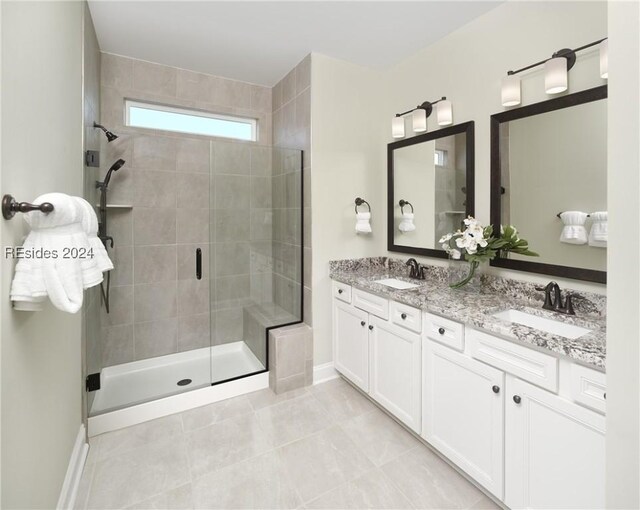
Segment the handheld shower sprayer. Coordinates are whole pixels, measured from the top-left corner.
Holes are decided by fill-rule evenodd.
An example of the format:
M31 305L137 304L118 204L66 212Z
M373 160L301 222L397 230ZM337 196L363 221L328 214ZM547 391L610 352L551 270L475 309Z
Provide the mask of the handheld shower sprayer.
M118 135L117 135L112 132L108 130L103 126L95 122L94 121L93 127L96 128L100 129L104 132L108 142L112 142L118 138Z

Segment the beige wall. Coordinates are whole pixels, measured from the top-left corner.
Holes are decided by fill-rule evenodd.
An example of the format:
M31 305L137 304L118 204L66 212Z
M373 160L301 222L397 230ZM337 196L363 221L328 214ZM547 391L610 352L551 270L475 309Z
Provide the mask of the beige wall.
M638 2L609 2L609 68L610 72L608 124L609 136L609 157L608 188L609 218L607 341L607 508L640 508L640 418L640 340L639 336L640 276L638 253L640 249L638 226L640 213L639 195L640 189L640 105L638 95L640 91L640 9Z
M312 242L313 248L312 275L314 342L314 365L323 364L332 361L331 324L331 283L328 273L328 262L335 259L352 258L383 254L386 249L386 146L378 141L391 124L380 117L378 107L381 98L379 86L381 76L379 72L318 54L312 54L311 118L313 175L311 184L312 202ZM371 204L373 235L355 235L354 199L361 196Z
M476 184L475 201L476 217L485 224L489 222L490 188L490 115L506 110L501 106L500 81L508 70L538 61L562 47L575 47L607 36L607 2L549 2L506 2L399 64L385 74L386 82L384 107L385 130L380 145L391 141L390 120L396 111L405 109L426 99L433 99L446 95L453 103L454 124L475 120L475 165ZM599 77L598 50L580 52L576 65L569 74L570 93L607 83ZM544 78L542 67L522 74L522 106L551 98L544 92ZM604 293L604 286L569 280L557 279L562 286ZM548 277L521 272L497 270L493 272L524 280L547 281ZM435 114L429 118L429 129L437 129ZM383 235L384 231L376 231L375 235Z
M13 194L18 200L32 200L42 193L56 191L77 195L82 194L82 20L84 5L79 2L2 2L2 11L2 176L3 192ZM2 428L2 508L52 508L56 505L74 442L81 422L81 316L63 313L48 306L42 312L13 312L8 298L14 263L3 258L0 311L2 325L1 338L2 360L1 374ZM20 245L26 232L23 220L19 216L10 221L0 220L3 246Z
M454 123L475 120L476 194L476 216L484 223L489 223L490 139L490 115L503 111L500 101L500 82L507 70L538 61L559 48L584 44L605 36L607 32L607 8L605 2L507 2L390 69L375 71L314 54L312 61L312 141L314 174L312 183L313 203L313 268L315 365L331 361L331 304L327 262L332 259L382 255L403 256L386 250L386 144L392 141L390 124L394 114L422 102L446 95L453 103ZM570 72L570 93L606 83L599 78L597 49L579 54L577 64ZM372 205L372 235L358 237L354 231L353 199L360 195ZM546 100L543 72L539 69L526 74L522 84L523 105ZM557 278L562 286L599 292L605 292L604 286ZM521 280L546 281L548 277L513 271L495 271ZM437 129L435 114L429 118L429 130ZM429 259L431 263L442 264L438 259Z

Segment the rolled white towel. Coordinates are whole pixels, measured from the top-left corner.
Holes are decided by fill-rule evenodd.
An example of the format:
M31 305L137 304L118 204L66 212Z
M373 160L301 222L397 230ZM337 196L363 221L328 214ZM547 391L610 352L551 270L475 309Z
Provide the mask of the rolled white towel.
M39 250L41 256L45 250L51 255L20 259L17 264L11 290L11 299L14 303L14 307L19 310L34 309L34 303L40 304L47 295L57 309L75 314L82 306L84 289L97 285L103 280L102 272L98 269L95 259L90 257L91 245L82 224L84 214L83 207L73 197L60 193L49 193L36 198L35 203L49 202L54 205L54 210L48 215L36 210L23 215L24 219L32 229L23 245L26 251L33 250L36 254Z
M103 273L114 268L113 264L109 257L106 249L101 240L97 237L98 229L98 220L94 208L87 201L80 197L73 197L83 209L83 213L82 226L89 240L90 245L93 250L94 260L99 270Z
M402 218L401 222L398 227L400 231L405 232L411 232L416 230L414 222L414 213L402 213Z
M355 229L356 233L371 233L372 229L370 224L371 214L370 212L358 212L356 215L356 224Z
M592 225L589 233L588 244L593 247L606 248L608 240L608 213L605 211L598 211L590 214L592 221Z
M584 225L588 216L586 213L578 211L567 211L560 214L561 219L565 225L560 236L560 242L581 245L587 243L587 232Z

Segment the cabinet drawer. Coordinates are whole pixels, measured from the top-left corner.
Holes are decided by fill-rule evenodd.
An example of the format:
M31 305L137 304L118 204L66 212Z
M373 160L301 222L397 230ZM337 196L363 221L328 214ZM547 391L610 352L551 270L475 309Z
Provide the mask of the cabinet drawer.
M352 290L351 286L337 281L333 281L333 295L334 297L347 303L351 303L351 298Z
M422 329L422 311L410 306L393 301L390 301L390 309L391 321L396 324L405 327L410 330L420 333Z
M606 374L596 371L580 365L571 364L571 397L577 402L602 413L606 411Z
M464 349L464 325L436 315L425 313L425 333L427 337L448 346L461 351Z
M376 316L386 320L389 318L389 301L386 299L363 291L358 289L353 289L352 296L353 305Z
M558 388L558 359L535 350L471 329L467 329L466 339L470 354L477 359L515 375L520 378L550 391L557 392Z

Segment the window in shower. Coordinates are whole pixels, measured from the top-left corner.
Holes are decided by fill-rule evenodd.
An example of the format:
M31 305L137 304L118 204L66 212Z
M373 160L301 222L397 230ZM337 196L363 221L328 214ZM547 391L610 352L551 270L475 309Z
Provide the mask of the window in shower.
M125 102L126 122L127 126L201 135L253 141L257 140L257 119L225 115L149 103L127 100Z

